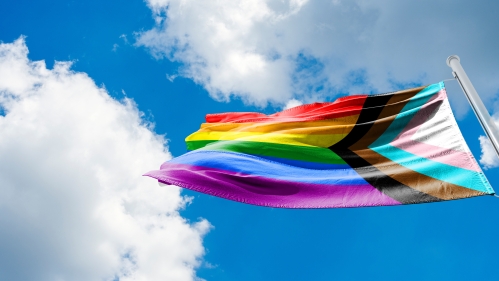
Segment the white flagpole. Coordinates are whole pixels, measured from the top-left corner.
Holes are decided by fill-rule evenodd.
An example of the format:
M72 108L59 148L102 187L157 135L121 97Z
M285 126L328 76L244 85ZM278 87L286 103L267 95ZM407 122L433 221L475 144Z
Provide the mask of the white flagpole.
M453 76L456 78L469 102L481 125L492 144L498 156L499 156L499 132L494 122L475 89L460 63L460 58L456 55L452 55L447 58L447 65L452 68L453 72Z

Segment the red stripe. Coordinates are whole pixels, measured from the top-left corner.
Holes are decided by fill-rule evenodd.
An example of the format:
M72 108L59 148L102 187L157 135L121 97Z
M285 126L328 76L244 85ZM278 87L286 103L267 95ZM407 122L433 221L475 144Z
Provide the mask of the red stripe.
M313 121L344 117L359 114L368 95L356 95L339 98L333 102L307 104L286 110L270 115L266 115L261 113L251 112L238 112L214 114L210 114L206 115L206 123L234 123L257 122L292 122Z

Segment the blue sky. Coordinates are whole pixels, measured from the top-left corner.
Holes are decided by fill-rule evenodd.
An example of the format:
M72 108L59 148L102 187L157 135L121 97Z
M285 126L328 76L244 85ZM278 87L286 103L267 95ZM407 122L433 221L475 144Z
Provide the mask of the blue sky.
M0 151L5 163L0 166L0 218L0 280L369 280L443 280L493 280L499 248L494 242L499 233L493 217L499 210L498 200L491 196L433 204L353 209L293 210L254 207L189 191L157 186L153 180L142 178L140 174L156 167L163 161L186 152L184 138L198 128L207 113L232 111L261 111L269 114L283 108L287 103L332 100L342 94L385 92L438 81L452 77L444 59L454 53L460 55L464 67L493 114L499 90L496 29L499 25L490 3L486 2L422 1L404 4L388 0L374 4L361 1L310 3L303 1L184 2L160 0L140 1L1 1L0 5L0 39L7 47L0 52L4 69L21 66L0 84L2 116ZM478 160L482 155L479 137L484 134L455 82L447 82L449 96L465 139ZM498 188L497 161L484 146L484 171L493 187ZM22 45L11 45L24 35L30 62L44 60L51 74L39 70L14 52ZM58 70L55 61L72 61L71 70L89 75L93 82L68 70ZM13 99L3 97L12 90ZM36 86L25 90L24 83ZM162 134L167 141L163 150Z

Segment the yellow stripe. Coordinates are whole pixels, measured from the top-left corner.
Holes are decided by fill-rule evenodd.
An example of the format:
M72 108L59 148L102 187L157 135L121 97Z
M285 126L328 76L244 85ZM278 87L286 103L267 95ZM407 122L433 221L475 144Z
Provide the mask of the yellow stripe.
M328 147L336 143L347 135L347 133L343 134L324 134L320 135L306 134L289 134L273 133L251 132L195 132L186 138L186 141L213 140L237 140L242 141L265 142L282 144L303 146Z
M318 121L300 122L261 123L205 123L201 125L201 129L197 132L244 132L267 133L294 134L345 134L349 133L357 121L359 115L354 115L345 117Z

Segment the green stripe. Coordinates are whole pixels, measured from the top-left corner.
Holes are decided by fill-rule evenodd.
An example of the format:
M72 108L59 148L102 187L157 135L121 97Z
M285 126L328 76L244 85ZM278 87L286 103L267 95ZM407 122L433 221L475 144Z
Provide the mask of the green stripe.
M217 142L217 140L202 140L200 141L186 141L188 151L189 150L194 150L202 148L211 143Z
M225 140L221 141L211 141L188 141L187 146L189 150L194 150L198 149L209 150L228 151L256 155L275 157L296 160L320 163L335 164L347 164L344 160L335 153L326 148L298 146L281 144L258 142Z

